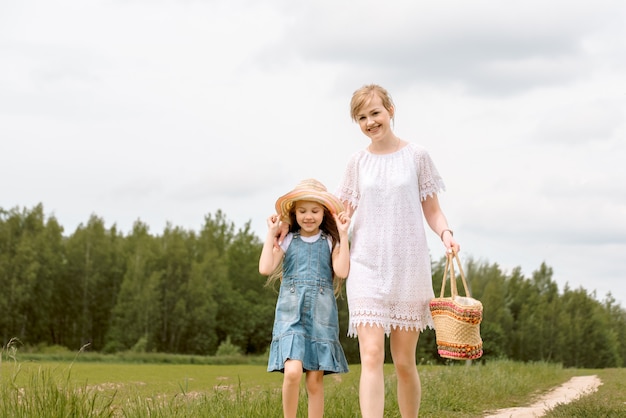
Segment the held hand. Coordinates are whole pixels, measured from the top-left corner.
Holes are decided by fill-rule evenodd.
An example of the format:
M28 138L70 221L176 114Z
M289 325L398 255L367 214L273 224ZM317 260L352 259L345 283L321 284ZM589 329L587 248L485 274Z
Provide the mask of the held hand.
M345 212L347 216L351 218L355 211L355 209L348 201L344 201L343 203L345 208Z
M278 215L274 214L267 218L267 224L269 232L274 232L275 234L278 230L279 226L279 219Z
M287 234L288 234L290 226L289 224L285 222L280 222L278 219L279 224L276 232L274 246L277 248L279 248Z
M343 212L334 215L334 219L335 219L338 230L341 233L347 233L351 222L351 219L347 212L343 211Z

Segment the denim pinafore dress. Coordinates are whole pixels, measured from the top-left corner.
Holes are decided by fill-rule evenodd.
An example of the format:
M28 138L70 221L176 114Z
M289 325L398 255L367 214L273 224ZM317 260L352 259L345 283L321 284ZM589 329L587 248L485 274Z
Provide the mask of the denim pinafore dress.
M348 366L344 352L339 341L339 330L337 304L333 290L333 275L331 254L326 235L322 232L315 242L304 242L299 233L294 233L292 241L286 251L283 263L283 275L276 307L268 365L268 371L284 371L284 362L289 359L302 361L304 371L314 371L323 370L324 374L335 373L344 373L348 371Z

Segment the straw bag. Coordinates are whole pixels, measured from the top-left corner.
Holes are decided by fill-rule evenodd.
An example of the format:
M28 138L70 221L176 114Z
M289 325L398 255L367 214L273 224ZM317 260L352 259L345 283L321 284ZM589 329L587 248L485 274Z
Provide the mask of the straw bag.
M434 322L438 352L441 357L459 360L468 360L480 358L483 354L482 345L482 340L480 336L480 322L482 321L483 307L481 301L471 298L458 255L454 253L447 253L447 260L444 272L440 297L430 300L430 309ZM456 259L465 292L465 297L458 295L454 270L454 261ZM444 297L448 274L450 278L451 297Z

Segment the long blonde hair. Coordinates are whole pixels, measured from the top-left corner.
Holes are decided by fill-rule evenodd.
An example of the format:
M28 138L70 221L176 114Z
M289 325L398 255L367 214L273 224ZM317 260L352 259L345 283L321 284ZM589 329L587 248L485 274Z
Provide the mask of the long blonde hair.
M324 214L320 229L325 234L331 238L331 267L332 269L332 254L339 240L339 232L334 217L326 206L322 206L324 209ZM283 258L277 267L268 277L265 286L273 286L278 282L282 281L284 254ZM296 205L295 204L290 207L289 214L290 225L289 232L293 233L298 232L301 228L296 219L296 212L295 214ZM333 273L333 285L335 297L341 293L341 289L343 285L344 279L337 276Z

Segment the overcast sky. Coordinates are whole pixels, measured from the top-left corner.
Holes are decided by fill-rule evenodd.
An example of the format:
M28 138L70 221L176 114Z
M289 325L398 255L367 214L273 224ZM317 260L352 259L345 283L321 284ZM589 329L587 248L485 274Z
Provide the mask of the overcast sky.
M583 287L602 301L609 291L626 308L626 4L623 0L429 1L251 0L187 1L0 0L0 209L30 208L42 202L46 215L56 217L68 236L94 214L128 234L137 218L148 224L153 235L160 234L168 224L199 231L206 215L220 210L239 228L249 221L256 234L263 239L275 199L304 178L316 177L334 192L350 155L370 142L348 116L351 93L365 83L377 82L388 89L396 102L396 135L428 148L448 188L439 198L465 257L497 264L506 272L519 265L527 278L544 262L553 269L559 289ZM437 259L445 253L437 235L430 233L431 254Z

